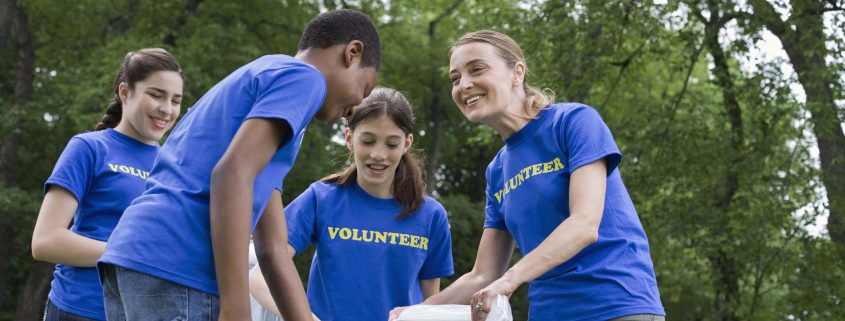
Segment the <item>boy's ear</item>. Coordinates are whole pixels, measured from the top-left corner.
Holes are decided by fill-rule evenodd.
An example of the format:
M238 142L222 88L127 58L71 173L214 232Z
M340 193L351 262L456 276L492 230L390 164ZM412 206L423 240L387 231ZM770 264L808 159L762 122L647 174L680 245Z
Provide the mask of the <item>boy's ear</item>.
M359 40L352 40L345 46L344 53L344 63L347 68L356 63L360 63L363 57L364 44Z

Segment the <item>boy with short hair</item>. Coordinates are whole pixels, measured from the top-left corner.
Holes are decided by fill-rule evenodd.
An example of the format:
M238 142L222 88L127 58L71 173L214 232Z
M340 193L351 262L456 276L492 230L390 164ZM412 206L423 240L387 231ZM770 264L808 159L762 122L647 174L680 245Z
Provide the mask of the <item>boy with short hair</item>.
M161 154L147 180L147 189L125 212L110 238L105 253L99 263L109 321L159 319L216 320L243 320L250 318L247 266L247 249L251 230L260 265L276 302L286 320L312 320L302 285L287 250L286 228L281 200L282 181L293 164L308 122L313 116L322 121L333 121L348 115L375 86L380 65L380 40L374 24L365 14L351 10L337 10L318 15L306 26L295 57L280 55L264 56L240 68L221 81L202 97L177 125L161 150Z

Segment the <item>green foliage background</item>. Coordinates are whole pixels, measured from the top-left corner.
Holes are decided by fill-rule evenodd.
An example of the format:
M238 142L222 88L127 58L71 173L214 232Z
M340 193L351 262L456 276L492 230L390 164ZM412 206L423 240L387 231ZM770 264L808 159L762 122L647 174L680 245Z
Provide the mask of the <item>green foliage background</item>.
M93 129L111 99L113 76L126 52L144 47L165 47L177 56L184 68L186 109L208 89L238 67L262 55L276 53L294 54L301 30L311 17L328 9L347 7L367 12L378 24L384 48L380 85L402 89L417 108L416 147L429 163L432 193L449 210L457 277L471 269L484 220L484 169L503 142L491 129L468 123L451 102L447 54L450 43L466 32L486 28L507 32L521 44L530 68L529 83L555 91L558 101L580 101L596 107L610 127L625 158L620 169L648 234L662 299L671 320L841 320L845 314L845 249L826 236L807 232L827 212L813 136L805 102L789 87L798 80L780 67L790 61L749 61L765 30L753 17L739 15L719 30L718 45L727 53L730 78L741 113L742 128L734 127L725 108L724 86L715 79L712 53L705 47L705 25L694 16L695 7L708 14L745 10L733 3L686 1L555 1L475 0L457 1L363 0L359 1L215 0L19 0L13 4L27 14L35 54L31 99L15 102L17 47L10 37L0 53L0 133L5 140L19 127L20 146L14 153L14 178L0 187L0 236L4 237L0 297L0 320L12 320L21 302L41 298L19 298L33 269L28 243L42 197L42 185L70 136ZM331 141L342 125L311 123L297 163L285 183L284 199L289 202L314 181L346 165L346 148ZM821 15L829 22L826 35L829 71L837 77L830 91L838 105L839 123L845 119L842 69L843 11L831 10ZM511 299L516 320L528 319L525 285ZM306 278L311 252L296 259L300 273ZM843 7L842 1L823 1L832 8ZM779 8L791 9L787 1L774 1ZM733 145L731 138L740 133L741 141Z

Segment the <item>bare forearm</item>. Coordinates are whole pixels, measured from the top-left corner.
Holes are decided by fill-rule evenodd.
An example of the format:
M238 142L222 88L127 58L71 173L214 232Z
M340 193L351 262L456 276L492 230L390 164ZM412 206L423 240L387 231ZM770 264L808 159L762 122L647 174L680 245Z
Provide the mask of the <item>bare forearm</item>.
M259 266L250 276L250 293L262 307L276 315L281 315L275 303Z
M248 248L253 189L252 184L243 179L233 179L229 177L217 177L213 179L211 193L211 217L210 226L216 273L220 295L221 312L221 318L230 319L239 319L248 318L250 314L247 265L248 257L246 249Z
M422 304L428 304L432 305L443 304L468 304L469 301L472 294L483 288L492 282L494 278L486 278L479 274L471 271L471 272L465 274L446 288L425 300Z
M259 255L259 262L263 276L272 296L275 300L275 305L283 318L286 320L297 321L312 321L311 312L305 293L304 288L288 251L285 249L272 254L266 253Z
M525 256L504 274L503 278L507 278L520 285L533 280L557 266L569 260L586 247L596 241L598 225L577 215L573 215L560 224L540 245Z
M91 239L73 232L65 228L59 228L48 232L49 235L38 236L33 239L32 249L33 257L38 260L78 267L94 267L104 252L106 243L101 241Z

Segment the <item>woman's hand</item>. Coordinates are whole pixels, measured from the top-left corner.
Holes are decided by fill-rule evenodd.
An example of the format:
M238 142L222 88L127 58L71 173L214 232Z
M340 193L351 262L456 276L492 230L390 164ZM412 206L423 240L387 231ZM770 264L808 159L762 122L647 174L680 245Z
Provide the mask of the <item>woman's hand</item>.
M481 290L473 294L470 301L471 312L473 321L482 321L486 319L492 307L492 304L498 295L503 295L507 297L510 297L520 284L512 280L506 275L505 275Z

